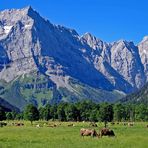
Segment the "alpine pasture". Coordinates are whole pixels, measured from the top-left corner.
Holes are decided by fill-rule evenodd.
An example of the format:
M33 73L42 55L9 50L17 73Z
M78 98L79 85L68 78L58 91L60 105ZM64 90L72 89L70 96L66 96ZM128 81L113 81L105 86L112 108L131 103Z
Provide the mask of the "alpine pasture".
M115 124L108 123L108 128L113 130L115 134L115 137L105 137L99 138L95 137L93 138L89 136L87 137L81 137L80 134L80 129L83 128L95 129L98 132L103 128L104 124L99 122L96 123L98 127L90 127L90 122L56 122L48 121L50 122L40 121L34 121L32 126L29 121L7 121L7 126L4 126L0 128L0 148L147 148L148 146L148 129L147 127L148 123L144 122L135 122L133 126L128 126L130 125L126 124L120 122L119 124L115 123ZM23 123L24 125L22 126L18 126L13 123Z

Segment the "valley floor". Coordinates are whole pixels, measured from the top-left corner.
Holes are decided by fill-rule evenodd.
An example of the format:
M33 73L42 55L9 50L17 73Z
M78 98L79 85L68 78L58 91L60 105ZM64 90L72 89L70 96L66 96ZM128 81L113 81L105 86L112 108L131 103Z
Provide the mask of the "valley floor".
M5 127L0 128L0 148L99 148L147 148L148 146L148 128L146 128L147 123L137 123L132 127L125 126L121 123L113 125L109 124L109 128L114 130L116 137L112 138L107 137L99 138L84 137L84 138L80 136L80 129L84 127L85 128L92 128L94 127L89 127L89 123L85 122L86 123L78 122L71 123L61 122L55 122L57 123L49 122L48 123L42 122L34 122L34 126L31 126L29 122L25 122L21 121L24 123L24 126L16 126L12 125L12 122L9 122L7 126ZM103 127L103 123L97 123L98 127L94 128L98 131L97 132ZM37 129L36 125L39 124L43 126L38 128ZM50 127L55 124L58 126L54 127ZM75 126L70 126L72 124Z

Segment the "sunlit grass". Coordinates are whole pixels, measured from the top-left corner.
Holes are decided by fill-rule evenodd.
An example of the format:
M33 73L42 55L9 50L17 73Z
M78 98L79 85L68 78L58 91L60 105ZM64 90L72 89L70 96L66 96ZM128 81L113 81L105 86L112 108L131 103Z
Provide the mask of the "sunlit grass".
M43 123L45 122L36 122L32 127L29 122L25 122L25 126L24 127L20 127L12 126L10 121L9 124L11 125L1 128L0 129L0 148L98 148L96 147L103 148L147 148L148 146L148 130L146 127L146 123L136 123L133 127L123 126L122 124L110 126L110 128L114 130L116 137L113 138L105 137L98 139L97 138L85 137L84 138L80 137L79 130L83 127L89 127L89 123L74 123L75 127L68 127L67 125L71 123L62 123L58 126L54 128L43 125ZM103 127L103 123L98 123L99 127L95 128L98 132L101 127ZM39 123L44 126L40 128L36 128L35 125ZM60 122L56 122L57 125ZM50 122L50 124L54 124L52 123Z

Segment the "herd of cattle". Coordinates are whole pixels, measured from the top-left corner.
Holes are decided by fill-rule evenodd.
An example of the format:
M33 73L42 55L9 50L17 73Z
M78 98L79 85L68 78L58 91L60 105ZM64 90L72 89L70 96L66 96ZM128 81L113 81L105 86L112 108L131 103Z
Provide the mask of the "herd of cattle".
M115 136L115 135L114 131L109 129L110 128L102 128L99 132L98 134L97 131L94 129L87 129L83 128L81 129L80 130L80 135L84 137L84 136L88 136L101 138L103 136L107 136L111 137ZM129 123L125 122L121 124L125 125L123 126L129 126L130 127L134 126L134 122L127 122ZM92 122L88 125L91 127L98 127L98 125L96 123ZM115 123L116 122L111 122L111 125L115 125L115 124L119 125L120 123L119 122ZM148 125L145 126L148 128Z
M88 136L101 138L103 136L107 136L112 137L110 136L115 136L114 131L107 128L104 128L99 131L99 133L96 133L98 132L94 129L88 129L82 128L80 131L80 135L84 137L84 136Z
M91 129L90 127L97 127L99 126L95 123L93 122L92 121L89 125L89 128L83 128L80 129L80 134L82 137L87 136L96 137L101 138L103 136L107 136L111 137L115 136L115 135L114 131L108 128L103 128L97 133L98 132L94 129ZM46 123L42 124L38 124L34 125L36 128L40 128L44 126L44 127L46 126L47 127L51 127L53 128L58 127L62 125L61 123ZM125 122L123 123L122 123L122 125L131 127L134 126L134 122L128 122L130 123ZM24 126L24 123L18 122L16 123L11 123L11 127L12 126ZM5 126L10 125L10 123L2 122L0 122L0 127L1 127ZM66 125L69 127L74 127L75 125L76 124L71 123ZM110 123L111 125L112 126L116 124L119 125L117 124L121 124L121 123L110 122L112 123ZM148 125L146 125L146 128L148 128Z
M12 126L24 126L24 123L11 123ZM6 122L0 122L0 127L6 126L11 124L7 124Z

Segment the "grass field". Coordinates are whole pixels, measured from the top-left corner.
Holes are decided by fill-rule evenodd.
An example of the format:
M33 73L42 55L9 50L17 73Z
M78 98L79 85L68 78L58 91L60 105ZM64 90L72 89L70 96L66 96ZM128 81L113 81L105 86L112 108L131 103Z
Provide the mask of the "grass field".
M76 126L72 127L68 127L67 125L71 123L63 123L63 122L58 126L53 128L51 127L47 127L45 124L43 127L37 128L35 125L31 126L29 122L25 122L25 125L22 127L12 126L10 122L9 123L10 125L0 128L0 148L148 148L148 128L146 128L147 123L135 123L134 127L123 126L121 122L119 125L111 125L109 124L110 129L113 129L115 133L116 137L113 138L109 137L98 138L84 137L85 138L80 137L80 136L79 132L82 127L89 127L89 123L72 123ZM99 129L103 127L103 123L97 123L99 127L95 128L98 132L100 130ZM59 125L59 122L55 123ZM38 124L37 122L33 124ZM42 124L44 123L39 123Z

